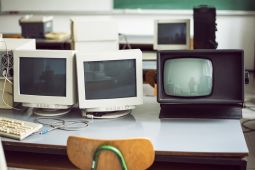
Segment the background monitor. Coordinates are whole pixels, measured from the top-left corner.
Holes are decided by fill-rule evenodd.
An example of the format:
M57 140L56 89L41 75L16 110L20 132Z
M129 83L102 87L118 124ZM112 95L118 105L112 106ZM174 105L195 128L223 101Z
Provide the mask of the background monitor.
M190 47L190 20L188 19L174 19L170 20L155 20L154 27L154 41L153 48L156 50L170 50L185 49L189 49Z
M48 115L56 115L63 114L69 111L69 109L76 101L75 95L76 93L75 89L76 81L74 65L74 51L62 50L28 50L24 51L14 51L14 102L21 102L25 106L35 108L40 108L47 109ZM37 114L43 114L41 110L35 110Z
M240 118L241 114L241 109L244 99L244 71L243 50L177 50L175 51L158 51L158 63L157 67L158 73L158 101L161 105L161 117L200 117L225 118L229 117Z
M84 110L84 115L87 116L87 112L97 112L101 117L104 113L106 118L108 116L111 117L120 116L130 112L129 110L133 109L135 105L142 104L143 99L142 80L142 54L140 50L117 50L119 51L107 52L102 52L87 54L77 53L77 70L79 102L79 107ZM120 114L120 112L112 113L108 113L115 111L125 111Z

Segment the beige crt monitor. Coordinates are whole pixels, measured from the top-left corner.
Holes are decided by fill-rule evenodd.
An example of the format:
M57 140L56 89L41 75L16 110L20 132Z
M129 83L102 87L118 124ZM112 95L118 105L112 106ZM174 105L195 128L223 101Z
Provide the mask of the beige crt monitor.
M189 49L190 47L190 20L188 19L169 19L167 20L155 20L154 25L154 39L153 48L156 50L170 50Z
M77 68L78 90L79 106L82 110L83 116L87 117L91 113L95 113L100 116L93 116L99 118L113 118L125 115L129 113L135 106L143 103L143 94L142 63L142 52L136 48L132 50L118 50L110 52L81 53L77 53Z
M39 109L34 109L34 113L41 116L55 116L64 114L69 112L71 107L76 103L76 77L75 66L74 62L75 52L70 50L26 50L22 51L14 51L14 101L22 103L25 107L37 108Z

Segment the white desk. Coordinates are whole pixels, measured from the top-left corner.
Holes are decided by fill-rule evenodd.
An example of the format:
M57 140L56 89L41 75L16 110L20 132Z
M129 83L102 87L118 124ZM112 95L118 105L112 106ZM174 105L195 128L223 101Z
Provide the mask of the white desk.
M15 161L13 155L18 155L17 151L24 153L25 152L40 154L44 154L59 155L66 156L65 150L66 143L68 136L73 135L95 138L113 139L116 138L143 137L147 137L151 139L155 148L156 156L156 161L166 161L171 162L173 159L175 162L177 157L179 162L192 161L202 162L203 159L210 159L212 164L231 164L235 161L242 161L243 158L249 154L239 120L193 119L174 119L162 120L158 119L159 113L159 105L156 101L156 97L144 97L144 104L133 110L132 115L114 120L95 120L90 123L88 127L79 131L69 131L55 130L45 135L34 135L29 137L22 141L18 141L6 138L3 138L4 149L11 153L7 153L7 163L12 166L27 168L38 168L39 164L34 162L35 165L25 165L27 159L18 158ZM31 110L23 113L19 113L6 110L2 110L0 116L5 116L20 119L29 120L33 121L34 119ZM69 119L81 119L80 115L77 111L62 118ZM50 162L50 156L44 156L45 162ZM19 160L23 160L19 164Z

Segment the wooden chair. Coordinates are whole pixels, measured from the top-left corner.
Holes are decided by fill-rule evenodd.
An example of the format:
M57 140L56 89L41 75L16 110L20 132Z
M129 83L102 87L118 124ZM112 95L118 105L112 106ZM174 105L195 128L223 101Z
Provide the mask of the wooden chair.
M146 83L150 84L154 89L156 82L155 83L156 78L156 74L157 74L155 70L149 70L145 71L145 83Z
M154 161L155 154L153 146L149 139L143 138L122 139L110 140L104 140L92 139L81 137L69 136L67 143L67 154L69 159L74 165L80 169L85 170L93 169L102 170L116 170L125 169L125 167L122 167L120 162L123 161L121 157L123 156L125 162L128 170L143 170L147 169L151 166ZM122 153L117 153L120 151Z

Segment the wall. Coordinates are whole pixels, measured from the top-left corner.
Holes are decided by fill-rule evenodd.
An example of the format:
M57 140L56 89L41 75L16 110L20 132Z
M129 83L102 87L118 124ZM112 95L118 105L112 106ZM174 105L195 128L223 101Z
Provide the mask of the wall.
M218 30L216 34L217 41L219 45L218 48L222 49L225 48L237 48L244 49L245 53L245 68L254 70L254 59L255 33L255 12L227 11L221 11L217 13L217 26ZM134 41L139 41L143 42L147 40L152 43L153 27L154 19L181 18L189 18L192 20L192 10L180 10L182 11L168 10L153 11L149 10L116 10L112 12L96 13L96 16L105 15L109 15L118 21L119 32L124 34L131 35L128 37L137 37L138 39ZM20 33L21 31L17 20L23 15L15 14L10 15L6 14L2 14L0 17L0 33ZM84 13L76 14L67 13L65 14L54 14L54 32L70 32L70 18L76 16L87 17L92 15L88 13ZM191 29L191 33L193 36L193 29ZM193 28L193 21L190 26Z
M59 11L63 12L64 11L74 12L79 11L108 11L112 10L112 0L21 0L0 0L1 5L0 8L2 12L17 11L21 12L22 11L36 11L34 12L43 11L55 11L53 12Z

